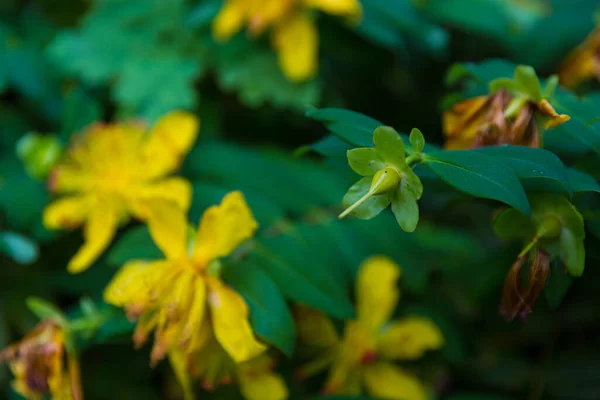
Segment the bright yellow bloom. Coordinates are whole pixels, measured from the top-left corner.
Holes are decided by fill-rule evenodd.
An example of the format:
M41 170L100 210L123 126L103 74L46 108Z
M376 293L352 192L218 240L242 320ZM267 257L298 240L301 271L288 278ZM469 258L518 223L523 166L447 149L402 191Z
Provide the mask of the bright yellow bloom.
M381 256L374 256L363 263L359 270L356 285L357 319L346 323L343 338L338 337L332 322L320 313L305 309L299 309L297 314L300 339L309 345L323 350L323 355L300 370L300 376L310 375L330 365L329 376L323 392L330 394L359 395L365 390L373 397L385 399L412 400L425 400L429 398L425 388L413 374L395 365L392 360L414 360L419 358L428 350L440 349L444 341L441 332L429 319L415 316L397 320L389 321L399 299L399 291L396 287L401 268L388 258Z
M559 73L560 81L563 86L570 88L576 87L581 82L594 78L600 79L600 27L594 30L585 40L585 41L576 48L571 53L562 64Z
M157 218L166 204L174 203L184 211L188 210L191 199L191 186L186 180L176 177L166 177L180 165L185 154L189 151L197 136L199 123L196 117L186 112L173 112L161 118L148 133L144 125L138 123L94 124L74 140L63 161L53 170L49 185L52 192L64 195L46 208L43 218L45 226L50 229L66 229L84 226L85 244L71 260L67 269L73 273L83 272L95 261L111 242L121 222L131 215L142 220Z
M73 357L68 357L68 364L65 368L65 335L62 329L55 323L49 320L44 320L21 341L0 352L0 362L9 362L10 366L15 378L12 384L15 391L27 399L41 399L49 394L53 400L79 400L83 399L80 382L78 361Z
M267 28L272 28L271 35L273 45L278 54L280 67L285 75L290 81L299 82L312 78L316 74L318 67L318 32L310 9L316 9L334 15L343 16L355 20L359 19L362 11L358 0L226 0L225 4L213 22L213 36L219 41L225 41L238 32L247 24L249 33L255 36L262 34Z
M134 335L134 342L138 346L144 343L152 330L156 331L151 357L153 363L158 362L169 352L179 349L188 355L202 349L214 331L215 338L236 363L246 361L263 352L266 348L255 337L249 322L249 309L243 298L219 279L220 267L219 258L229 255L243 242L253 236L258 226L241 192L232 192L225 196L220 205L208 208L203 215L194 243L188 245L188 226L184 211L174 205L162 207L161 212L156 218L149 220L149 226L153 239L167 259L153 262L131 261L123 267L106 289L104 295L106 302L124 308L131 318L140 317Z

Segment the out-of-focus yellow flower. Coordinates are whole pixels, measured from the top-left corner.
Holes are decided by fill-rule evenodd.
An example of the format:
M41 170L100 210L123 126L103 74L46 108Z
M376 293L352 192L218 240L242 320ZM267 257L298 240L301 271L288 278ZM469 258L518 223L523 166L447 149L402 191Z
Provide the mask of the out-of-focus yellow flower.
M191 186L185 179L167 176L177 168L197 137L199 122L194 115L179 111L165 115L148 133L142 123L94 124L80 135L76 136L63 161L54 168L49 183L50 191L64 196L50 204L43 213L44 225L50 229L66 229L84 226L85 244L69 262L68 270L73 273L81 272L88 268L108 246L121 222L131 215L142 220L158 218L163 213L162 208L171 203L175 204L184 211L188 210L191 199Z
M446 150L465 149L487 146L508 144L532 147L541 147L541 135L536 119L536 114L546 119L543 129L551 129L569 120L570 116L557 113L548 100L544 99L538 102L528 101L515 101L515 97L504 90L485 96L481 96L465 100L456 104L450 109L443 113L443 131L446 138Z
M7 348L0 352L0 362L8 362L15 378L12 384L16 392L28 399L40 399L48 395L54 400L79 400L83 398L80 382L78 361L72 356L68 357L67 365L65 365L65 333L55 322L48 320L43 321L21 341Z
M357 311L357 319L347 322L342 339L338 336L332 322L320 313L300 308L297 313L299 338L309 346L322 349L324 354L299 370L300 377L311 375L329 366L329 375L323 391L329 394L360 395L365 389L371 396L384 399L413 400L428 400L426 389L414 375L394 364L393 360L414 360L420 358L426 351L441 348L444 340L440 330L428 319L416 316L390 321L391 316L398 302L399 294L396 284L401 272L400 267L388 258L381 256L376 256L365 261L359 270L356 285Z
M359 0L227 0L213 23L213 36L219 41L225 41L238 32L246 25L250 34L254 36L260 35L268 28L272 28L271 34L273 45L278 54L280 67L285 75L290 81L299 82L309 79L315 75L318 68L318 32L310 9L316 9L334 15L347 17L353 20L359 19L362 12Z
M570 88L576 87L581 82L594 78L600 79L600 28L596 28L581 44L570 53L561 66L559 73L560 81L563 86Z
M205 324L206 333L211 336L204 347L199 351L189 356L183 364L184 359L180 359L181 364L173 369L190 370L192 376L200 379L203 387L206 391L211 391L222 385L227 385L235 382L239 384L241 393L246 400L285 400L288 396L288 391L284 381L280 376L272 372L276 362L265 352L247 361L236 363L211 333L209 324ZM182 383L187 397L191 398L190 377L183 376Z
M253 236L258 226L241 192L231 192L225 196L220 205L208 208L203 216L194 242L190 245L188 241L188 226L186 218L181 208L174 205L162 207L159 215L148 223L153 239L167 259L154 262L132 261L124 266L105 290L104 297L108 303L124 308L130 318L140 317L133 337L137 347L144 343L152 330L156 331L151 357L152 363L158 362L169 352L179 349L188 355L202 349L207 343L212 334L236 363L246 361L263 352L266 347L256 340L249 321L249 309L243 298L219 279L221 265L219 259L230 254L243 242Z

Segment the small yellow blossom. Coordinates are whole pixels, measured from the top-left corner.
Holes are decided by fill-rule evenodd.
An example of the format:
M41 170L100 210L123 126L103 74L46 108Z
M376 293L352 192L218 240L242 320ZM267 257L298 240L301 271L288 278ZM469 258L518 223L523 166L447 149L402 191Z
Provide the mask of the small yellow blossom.
M177 168L197 137L199 123L196 117L186 112L172 112L159 120L150 132L146 132L145 126L139 123L103 124L94 124L80 135L76 136L63 161L55 167L50 178L49 187L52 192L63 196L46 207L43 218L45 226L50 229L66 229L84 226L85 244L69 262L68 270L74 274L87 269L109 245L119 226L130 215L142 220L156 218L164 205L172 202L186 212L189 208L191 197L191 185L183 178L166 176Z
M273 46L278 54L280 67L285 75L290 81L299 82L312 78L318 69L318 34L314 19L310 12L311 8L335 15L347 17L355 20L359 18L362 12L359 0L227 0L213 23L213 36L219 41L226 41L247 25L249 33L254 36L260 35L268 28L272 28L271 35Z
M302 308L298 310L298 333L301 340L308 345L323 350L323 355L302 368L299 372L300 377L311 375L330 365L329 375L323 391L328 394L359 395L365 390L373 397L385 399L412 400L425 400L429 398L426 389L413 374L395 365L393 360L414 360L420 358L426 351L438 349L444 344L443 336L437 327L428 319L416 316L389 321L399 299L399 291L396 287L401 268L388 258L381 256L376 256L365 261L359 270L356 285L357 311L357 319L346 323L343 338L339 337L331 321L320 313Z
M557 113L550 103L545 98L538 102L530 101L516 102L514 97L504 89L490 95L471 98L458 103L443 113L443 131L446 138L446 149L454 150L506 144L519 145L538 148L542 146L542 138L536 119L536 115L542 116L547 120L543 129L551 129L569 120L569 116Z
M577 47L565 60L561 66L559 72L560 81L562 85L568 88L574 88L580 83L593 78L600 80L600 27L598 27L586 38L584 42Z
M50 395L52 400L79 400L83 398L80 382L78 361L70 355L65 367L65 333L54 321L44 320L20 342L14 344L0 352L0 362L8 362L15 378L12 384L15 391L27 399L41 399L45 396Z
M193 245L188 245L188 226L184 211L174 205L162 207L161 213L148 224L154 241L164 254L166 259L153 262L131 261L124 266L105 290L104 297L107 302L119 307L124 307L129 317L140 318L133 336L137 347L143 344L152 330L156 331L151 357L153 363L159 362L167 353L178 349L189 355L204 348L212 334L236 363L246 361L263 352L266 348L255 337L249 321L249 309L243 298L219 279L220 267L219 258L229 255L243 242L253 236L258 226L241 192L231 192L225 196L220 205L208 208L203 216Z

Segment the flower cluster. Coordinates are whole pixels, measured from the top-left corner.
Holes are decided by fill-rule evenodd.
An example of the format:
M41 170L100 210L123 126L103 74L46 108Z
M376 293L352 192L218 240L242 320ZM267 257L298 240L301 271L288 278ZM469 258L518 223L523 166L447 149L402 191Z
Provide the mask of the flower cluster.
M260 36L266 29L271 29L271 38L272 44L278 54L279 64L284 74L290 81L299 82L312 78L318 70L318 49L319 37L312 10L319 10L334 15L346 17L352 20L357 20L361 14L361 7L358 0L340 0L336 1L324 0L227 0L213 23L213 36L219 41L226 41L246 25L251 36Z

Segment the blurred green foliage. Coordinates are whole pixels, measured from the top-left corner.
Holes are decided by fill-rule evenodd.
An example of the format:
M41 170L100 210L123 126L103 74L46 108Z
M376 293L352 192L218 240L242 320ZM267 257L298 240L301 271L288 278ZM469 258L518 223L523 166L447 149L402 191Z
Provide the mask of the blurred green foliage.
M402 300L396 314L429 316L442 329L447 346L412 365L432 388L432 398L457 400L547 399L554 400L590 400L600 398L600 311L597 285L600 231L600 172L600 96L596 82L574 93L559 87L552 100L557 112L568 114L572 120L545 134L545 149L499 148L452 152L442 151L441 112L457 100L487 93L491 80L512 77L516 63L534 66L542 81L558 70L561 60L593 30L597 0L362 0L364 18L354 27L329 16L317 14L321 38L319 76L296 85L284 79L268 40L240 34L224 45L213 41L210 26L223 1L217 0L7 0L0 3L0 348L23 336L37 323L25 300L33 295L58 305L64 314L89 324L91 334L79 343L84 387L87 399L177 399L179 391L167 362L152 371L148 365L149 348L133 351L130 338L133 326L120 311L102 303L102 291L117 269L127 260L162 258L145 227L132 224L122 231L97 266L79 276L68 275L64 267L81 242L81 232L47 232L40 217L50 198L45 181L54 152L67 146L72 135L94 121L133 118L151 122L172 109L188 109L201 116L201 136L179 172L193 184L193 198L189 219L196 224L204 210L232 190L242 190L261 227L256 237L224 262L223 279L240 293L249 305L251 322L258 335L282 352L277 363L294 399L362 399L367 397L318 397L323 377L298 382L293 371L306 356L294 330L293 304L306 305L332 316L338 322L353 316L353 281L360 263L371 254L387 254L403 267ZM526 321L507 324L497 313L504 278L521 247L493 235L492 217L502 202L528 214L528 193L541 190L568 197L585 219L586 276L573 279L559 263L552 263L545 291ZM404 133L417 126L425 135L427 164L414 167L426 190L419 203L420 221L415 233L402 232L389 209L370 221L338 220L343 195L356 179L345 160L347 149L372 146L373 129L387 124ZM235 386L208 393L198 391L198 398L241 399ZM10 373L0 369L1 398L18 399L9 387ZM406 134L401 134L408 154L414 152Z

